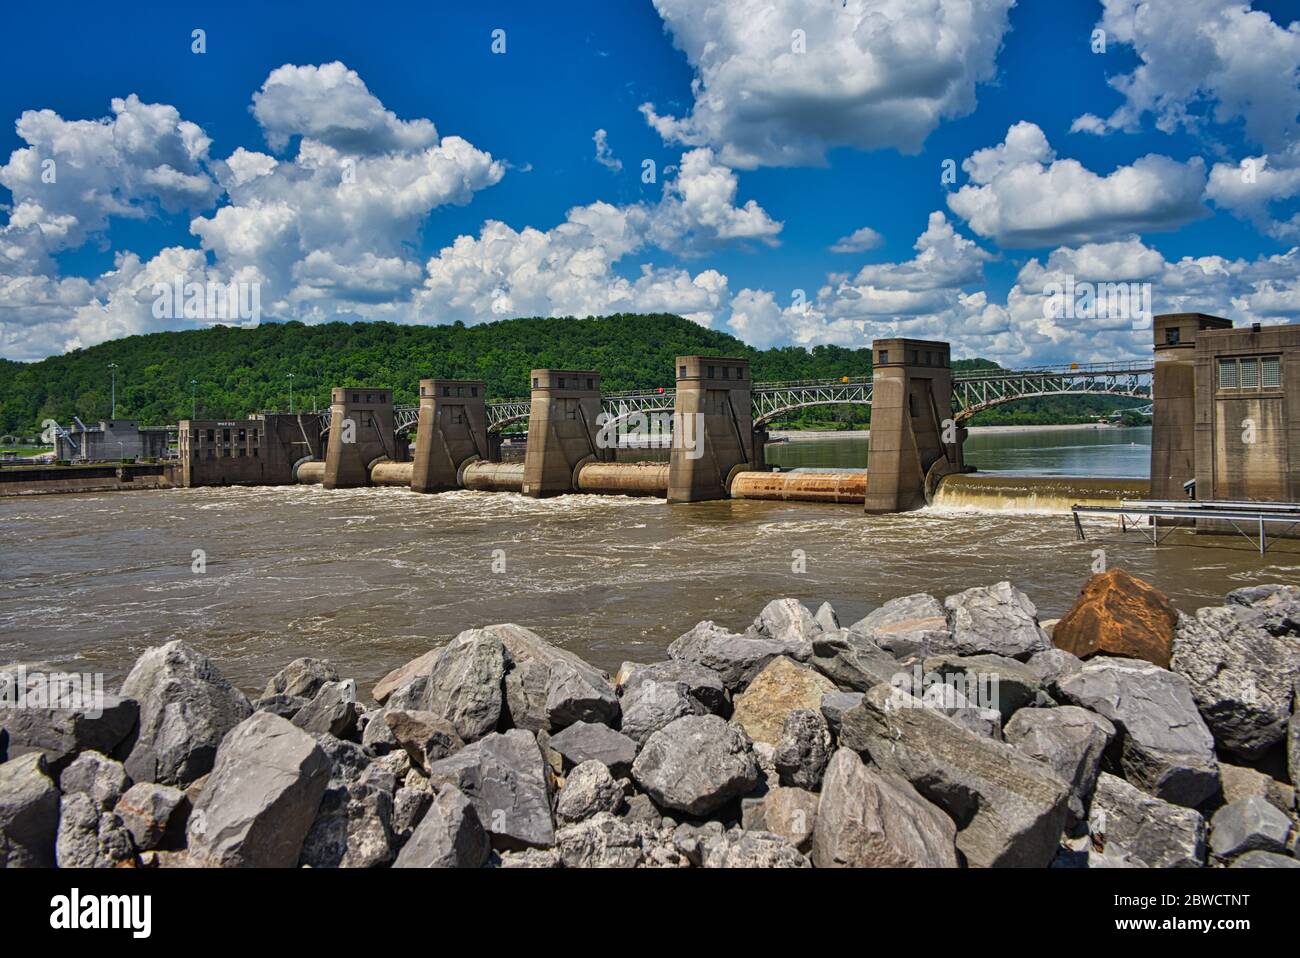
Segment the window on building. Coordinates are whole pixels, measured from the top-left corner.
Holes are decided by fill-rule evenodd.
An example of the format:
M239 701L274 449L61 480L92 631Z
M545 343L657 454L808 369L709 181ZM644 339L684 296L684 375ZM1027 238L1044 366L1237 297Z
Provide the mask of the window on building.
M1218 362L1218 389L1237 389L1239 384L1238 375L1238 363L1235 358L1229 359L1220 358Z
M477 386L471 386L471 397L477 397Z
M1274 389L1281 387L1281 356L1276 356L1261 357L1261 388Z
M247 437L246 434L246 430L242 429L238 429L238 441L245 442Z
M229 443L231 440L231 430L227 428L222 431L223 438L222 439L223 443Z
M1180 341L1180 328L1176 327L1168 327L1165 331L1165 345L1177 345Z
M889 355L888 350L879 350L879 358L878 363L884 364L889 362Z
M463 385L456 388L456 396L463 398L465 394Z
M1259 367L1258 358L1244 358L1240 360L1240 385L1242 389L1257 389L1259 385Z
M586 382L586 387L589 391L594 389L594 377L587 377Z
M687 369L685 365L680 365L678 374L679 378L684 378L687 374Z
M539 388L539 377L533 377L532 384L533 388Z
M206 438L207 442L212 443L215 441L215 429L207 429L206 432Z
M445 397L450 397L450 387L444 385L442 388L442 395Z
M252 456L255 458L259 457L259 451L257 447L252 448Z
M707 368L707 378L715 378L715 373L716 367L710 365Z

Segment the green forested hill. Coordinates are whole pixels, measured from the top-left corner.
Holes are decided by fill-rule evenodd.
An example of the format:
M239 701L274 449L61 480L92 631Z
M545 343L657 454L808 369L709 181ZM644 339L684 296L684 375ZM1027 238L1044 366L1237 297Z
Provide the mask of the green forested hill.
M117 363L118 416L157 426L190 416L191 379L195 379L198 417L241 417L253 411L288 409L289 373L293 373L295 409L324 407L332 386L369 384L394 388L398 403L414 403L420 377L483 378L490 397L527 396L529 370L540 366L600 370L605 390L672 386L674 357L688 353L749 357L755 382L866 375L871 370L870 350L828 346L755 350L731 336L668 314L586 318L524 318L472 326L411 326L386 323L266 324L250 329L222 327L128 337L29 364L0 360L0 434L34 434L45 417L68 423L74 414L89 422L110 415L110 363ZM1093 402L1104 412L1123 403L1103 399L1063 400L1034 412L1052 422L1088 417ZM804 424L858 424L866 420L866 409L813 409L803 419ZM959 365L992 364L976 359Z

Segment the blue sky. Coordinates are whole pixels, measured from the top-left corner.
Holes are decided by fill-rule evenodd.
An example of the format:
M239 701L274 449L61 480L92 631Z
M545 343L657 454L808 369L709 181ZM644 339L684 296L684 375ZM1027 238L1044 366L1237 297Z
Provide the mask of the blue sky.
M0 89L0 308L0 356L29 360L123 335L219 322L374 319L425 323L626 311L674 311L757 345L865 345L880 334L952 338L959 353L1023 364L1142 353L1150 332L1117 309L1063 319L1045 303L1055 282L1148 284L1155 313L1196 308L1246 321L1291 322L1300 310L1297 113L1300 96L1300 4L1190 0L1066 0L1056 3L997 0L623 0L610 2L373 5L329 4L136 4L125 10L75 4L56 13L27 4L8 11L11 42ZM158 315L156 283L256 285L261 315ZM829 247L865 227L873 240L836 253ZM205 30L206 52L192 51L194 28ZM492 51L496 29L505 30L505 53ZM655 162L656 181L643 183L644 161Z

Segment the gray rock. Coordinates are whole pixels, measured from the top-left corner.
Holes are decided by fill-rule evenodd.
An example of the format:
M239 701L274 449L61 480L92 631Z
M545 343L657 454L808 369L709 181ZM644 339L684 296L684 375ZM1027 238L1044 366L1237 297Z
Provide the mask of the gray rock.
M60 815L60 797L58 789L48 773L48 765L42 753L34 752L13 758L0 765L0 868L31 867L52 867L55 863L55 847Z
M285 694L276 694L269 696L265 696L255 700L251 704L253 710L270 712L291 721L310 701L306 698Z
M252 715L234 728L220 745L212 771L190 817L187 830L189 855L196 863L226 867L295 867L331 776L331 762L310 735L277 716L263 712Z
M500 639L488 630L471 629L461 633L439 652L430 665L430 672L423 680L423 689L413 703L400 700L403 689L393 693L387 707L432 712L451 722L463 741L472 742L496 730L501 720L505 704L503 690L507 653Z
M742 728L719 717L710 715L681 717L650 736L633 765L632 774L639 787L649 794L659 806L698 816L706 815L752 789L759 782L759 768L753 754L751 741Z
M1127 779L1156 797L1188 807L1196 807L1219 790L1219 773L1211 734L1198 713L1186 678L1142 660L1100 656L1086 662L1083 669L1059 682L1060 692L1067 701L1091 710L1110 720L1120 733L1120 763Z
M877 684L892 682L900 673L900 665L895 657L858 632L848 629L821 633L812 642L813 652L809 664L843 689L861 692Z
M413 766L426 771L431 764L459 751L464 745L451 722L436 713L423 711L411 711L389 707L384 710L383 722L388 726L391 736L408 755Z
M1072 825L1085 819L1105 751L1116 734L1114 724L1100 715L1074 705L1045 709L1023 709L1014 715L1004 729L1005 740L1026 754L1047 764L1070 788L1070 815L1067 825Z
M294 660L269 680L263 694L263 698L285 695L310 701L315 697L324 684L341 680L336 668L327 660L304 657Z
M1261 851L1249 851L1234 859L1228 867L1233 868L1295 868L1300 869L1300 860L1276 853Z
M630 684L625 691L622 701L622 733L629 737L639 746L644 744L650 736L674 721L685 716L709 714L709 710L696 697L692 696L687 685L679 681L645 677Z
M621 693L625 698L636 693L641 686L650 683L672 683L680 686L682 693L695 701L701 710L698 714L716 714L728 718L731 708L731 699L727 689L718 673L711 669L691 661L670 659L656 664L632 666L626 673L621 688Z
M435 794L426 784L423 788L404 785L396 790L393 802L392 827L395 844L399 847L403 846L420 823L431 804Z
M1069 788L1048 767L1004 743L977 736L908 694L886 686L877 686L865 694L861 705L843 714L840 744L867 754L882 770L905 777L925 799L941 808L961 826L955 842L971 866L1046 866L1054 858L1068 812Z
M71 688L65 701L68 707L38 708L29 706L4 710L3 720L8 734L7 753L14 757L37 750L43 754L53 775L58 776L80 753L94 751L107 755L114 753L135 728L138 716L138 705L132 698L103 694L102 705L85 703L81 691Z
M866 766L854 751L841 747L832 758L820 796L811 857L817 867L957 867L955 824L943 811L924 799L906 779Z
M59 868L111 868L135 861L135 853L131 839L120 818L110 812L104 812L90 796L84 793L75 793L64 798L61 807L56 846L56 859Z
M382 706L390 704L390 698L397 690L412 686L422 689L434 662L441 651L440 647L428 651L388 673L372 689L372 699Z
M576 823L561 828L556 836L556 849L564 866L568 868L630 868L642 865L645 860L643 839L646 834L646 826L603 812Z
M596 760L589 760L577 766L570 771L559 794L556 809L559 820L564 823L579 821L601 812L617 813L623 804L623 793L606 766Z
M708 868L811 868L809 861L785 838L770 832L733 830L704 842L702 852L702 866Z
M350 679L337 682L323 682L314 698L294 715L291 724L314 736L327 734L342 739L353 739L356 735L361 709L358 703L355 682Z
M499 624L477 631L500 641L505 649L507 670L504 681L505 707L510 726L531 731L556 731L575 721L616 722L619 712L618 701L607 675L589 664L573 653L548 642L529 630L514 624Z
M602 724L577 722L550 737L550 747L560 754L569 768L591 760L597 761L608 767L612 775L619 778L626 777L630 772L638 748L631 738Z
M1259 624L1262 616L1241 605L1201 608L1192 616L1180 615L1174 639L1171 668L1190 682L1192 694L1200 711L1220 746L1250 760L1256 758L1285 738L1295 678L1300 672L1300 643L1294 637L1273 635Z
M773 761L782 784L810 790L818 789L831 754L831 735L825 719L820 713L807 709L795 709L786 716L780 741L776 745Z
M1089 830L1094 848L1121 864L1151 868L1199 867L1205 863L1206 825L1204 818L1196 811L1152 797L1120 778L1104 772L1098 778L1089 815Z
M838 631L841 627L838 616L830 602L823 602L819 607L813 617L816 624L823 632Z
M1242 607L1250 610L1257 624L1272 634L1300 637L1300 585L1266 584L1234 590L1226 595L1226 602L1230 605Z
M654 828L658 828L661 824L663 819L650 797L641 793L635 793L626 798L622 817L632 823Z
M394 868L478 868L487 863L491 846L474 803L456 787L448 785L442 788L397 858Z
M1300 711L1296 711L1289 720L1287 738L1287 761L1290 778L1294 787L1300 792ZM1300 694L1297 694L1297 709L1300 710Z
M80 755L64 769L59 778L60 789L64 794L85 793L93 799L101 811L111 811L131 783L122 764L96 752L87 751Z
M860 704L863 696L863 692L830 692L823 696L821 704L821 712L833 734L838 736L843 714L850 709Z
M1083 666L1083 661L1073 654L1063 649L1054 647L1034 654L1025 662L1026 667L1036 674L1042 687L1055 695L1059 681L1080 671Z
M1003 724L1019 710L1033 703L1044 687L1037 672L1025 664L1005 656L988 654L965 656L945 655L933 656L925 659L922 668L926 676L938 675L945 682L956 687L973 707L999 710Z
M362 734L361 743L366 750L375 756L383 756L401 748L385 720L389 707L384 707L366 714L365 723Z
M755 619L750 631L758 636L775 640L785 645L792 651L784 653L805 662L811 653L810 644L815 636L822 631L811 612L797 599L783 598L769 602Z
M998 741L1002 740L1001 727L1002 716L997 710L973 706L957 688L943 681L926 688L920 699L925 708L934 709L975 734Z
M124 765L131 780L184 786L210 772L219 746L227 733L253 712L244 694L232 686L206 657L178 639L161 646L150 648L139 657L124 682L121 694L139 702L139 729Z
M819 794L798 788L777 786L769 790L765 796L757 800L759 811L754 825L742 823L744 830L767 831L782 837L804 854L811 852L817 818ZM751 801L744 798L743 803Z
M186 826L191 809L191 804L184 790L155 783L139 783L130 787L117 803L114 812L122 821L137 849L144 851L179 848L184 846Z
M851 626L851 630L863 635L880 648L897 656L930 654L934 650L947 649L951 642L952 631L945 608L932 596L923 592L890 600Z
M756 635L740 635L733 633L706 620L678 638L668 648L668 655L675 660L697 663L716 672L728 690L739 691L772 659L781 655L789 655L795 659L807 660L811 654L811 644L789 643Z
M557 869L563 866L558 850L550 849L525 849L520 851L492 852L487 866L505 869L517 868L524 869Z
M371 763L362 747L323 734L317 741L331 763L330 779L299 855L299 865L315 868L374 868L391 864L397 852L397 842L393 824L394 797L396 790L396 777L380 763Z
M1288 850L1293 823L1287 816L1258 795L1224 805L1212 817L1210 825L1210 850L1218 860L1227 860L1248 851L1266 851L1280 854Z
M492 733L449 757L431 765L429 771L430 782L438 791L448 783L458 788L473 802L494 849L515 849L529 847L548 847L556 842L545 761L534 736L521 728L504 733Z
M1024 661L1036 653L1052 648L1051 642L1038 624L1036 608L1026 595L1004 580L991 586L972 588L946 598L944 603L952 628L951 651L959 655L994 654Z

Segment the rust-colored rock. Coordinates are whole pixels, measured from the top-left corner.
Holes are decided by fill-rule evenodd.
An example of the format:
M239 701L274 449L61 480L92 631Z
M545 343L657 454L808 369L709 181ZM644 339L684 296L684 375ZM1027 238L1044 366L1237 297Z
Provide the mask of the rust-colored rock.
M1052 631L1052 640L1055 646L1084 659L1100 654L1142 659L1167 669L1170 665L1177 613L1165 595L1146 582L1116 568L1091 576L1073 607L1061 618Z

